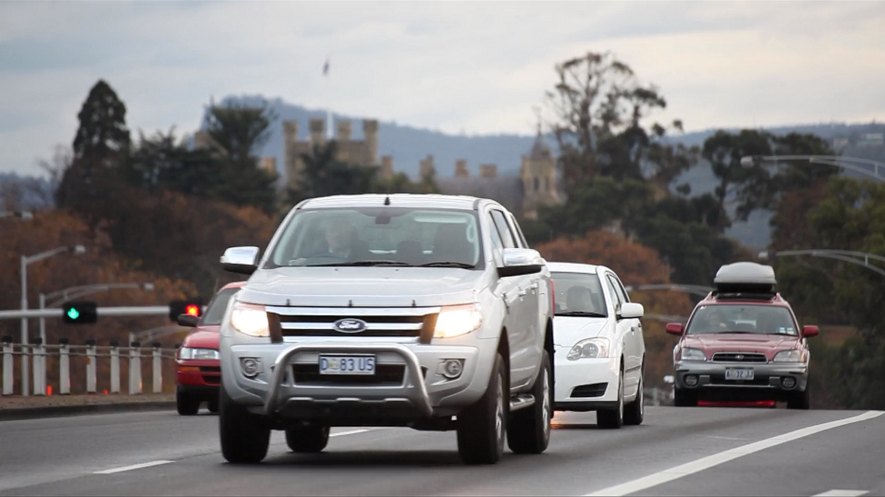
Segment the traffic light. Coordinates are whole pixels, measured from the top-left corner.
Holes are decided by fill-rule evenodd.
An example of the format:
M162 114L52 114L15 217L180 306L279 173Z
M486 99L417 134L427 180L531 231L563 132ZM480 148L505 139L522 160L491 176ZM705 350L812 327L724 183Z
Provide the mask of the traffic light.
M180 314L184 314L199 317L202 315L202 309L203 305L201 299L195 298L194 299L170 301L169 306L169 317L173 322L177 322L178 317Z
M86 301L74 301L72 302L67 302L63 304L63 312L62 317L64 323L73 324L87 324L96 323L98 316L96 302Z

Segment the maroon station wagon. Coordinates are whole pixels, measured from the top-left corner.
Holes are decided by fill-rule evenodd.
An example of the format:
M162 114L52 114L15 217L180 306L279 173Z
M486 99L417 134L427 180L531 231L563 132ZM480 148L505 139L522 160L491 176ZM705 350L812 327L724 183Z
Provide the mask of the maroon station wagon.
M810 402L808 384L810 353L805 339L819 334L818 326L809 325L800 327L791 306L776 290L776 282L773 267L750 262L739 262L722 266L714 279L714 290L696 306L686 324L668 323L665 331L681 337L673 349L674 371L674 403L678 406L695 406L700 401L725 402L785 401L790 409L808 409Z

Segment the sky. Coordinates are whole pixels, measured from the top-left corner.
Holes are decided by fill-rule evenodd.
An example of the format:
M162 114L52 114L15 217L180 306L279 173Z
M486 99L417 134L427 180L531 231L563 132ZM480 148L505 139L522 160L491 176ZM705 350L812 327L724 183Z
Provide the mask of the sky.
M173 130L179 136L197 130L205 107L228 96L259 95L308 107L456 134L535 133L538 110L545 119L544 94L555 86L555 64L589 52L609 52L632 68L640 82L654 85L667 100L667 108L650 116L657 122L683 121L686 131L736 127L751 128L800 124L882 122L885 118L885 1L652 1L478 1L324 2L236 0L218 1L0 0L0 173L45 176L38 163L71 146L78 125L77 114L93 84L103 78L127 106L126 121L134 137Z

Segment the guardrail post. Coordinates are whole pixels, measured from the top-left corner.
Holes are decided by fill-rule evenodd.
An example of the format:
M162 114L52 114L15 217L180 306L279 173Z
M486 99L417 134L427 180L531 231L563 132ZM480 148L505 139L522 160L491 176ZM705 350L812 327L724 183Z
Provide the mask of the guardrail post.
M142 394L141 362L140 342L136 341L130 342L129 377L129 394Z
M153 348L152 355L152 365L153 393L162 393L162 359L161 344L156 341L152 343Z
M70 352L67 338L59 338L59 394L63 395L70 394Z
M119 345L119 341L110 341L110 393L115 394L120 393L120 366Z
M87 393L96 393L97 389L97 381L96 352L96 343L94 339L88 339L86 342L87 366L86 380L87 384L86 389Z
M35 337L30 340L35 345L33 348L33 367L32 371L33 377L33 392L35 396L41 396L45 395L45 384L46 380L45 367L45 354L46 350L41 337Z
M3 376L2 395L12 395L14 391L13 388L14 377L13 376L13 352L12 337L7 335L2 337L3 363Z

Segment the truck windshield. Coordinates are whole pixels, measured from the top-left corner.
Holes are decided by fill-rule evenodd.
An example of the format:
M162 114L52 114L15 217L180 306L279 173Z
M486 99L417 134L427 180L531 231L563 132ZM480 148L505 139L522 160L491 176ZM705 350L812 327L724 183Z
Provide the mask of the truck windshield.
M270 253L268 267L301 266L412 266L474 268L481 263L481 246L475 213L471 211L382 207L304 210L292 217Z

